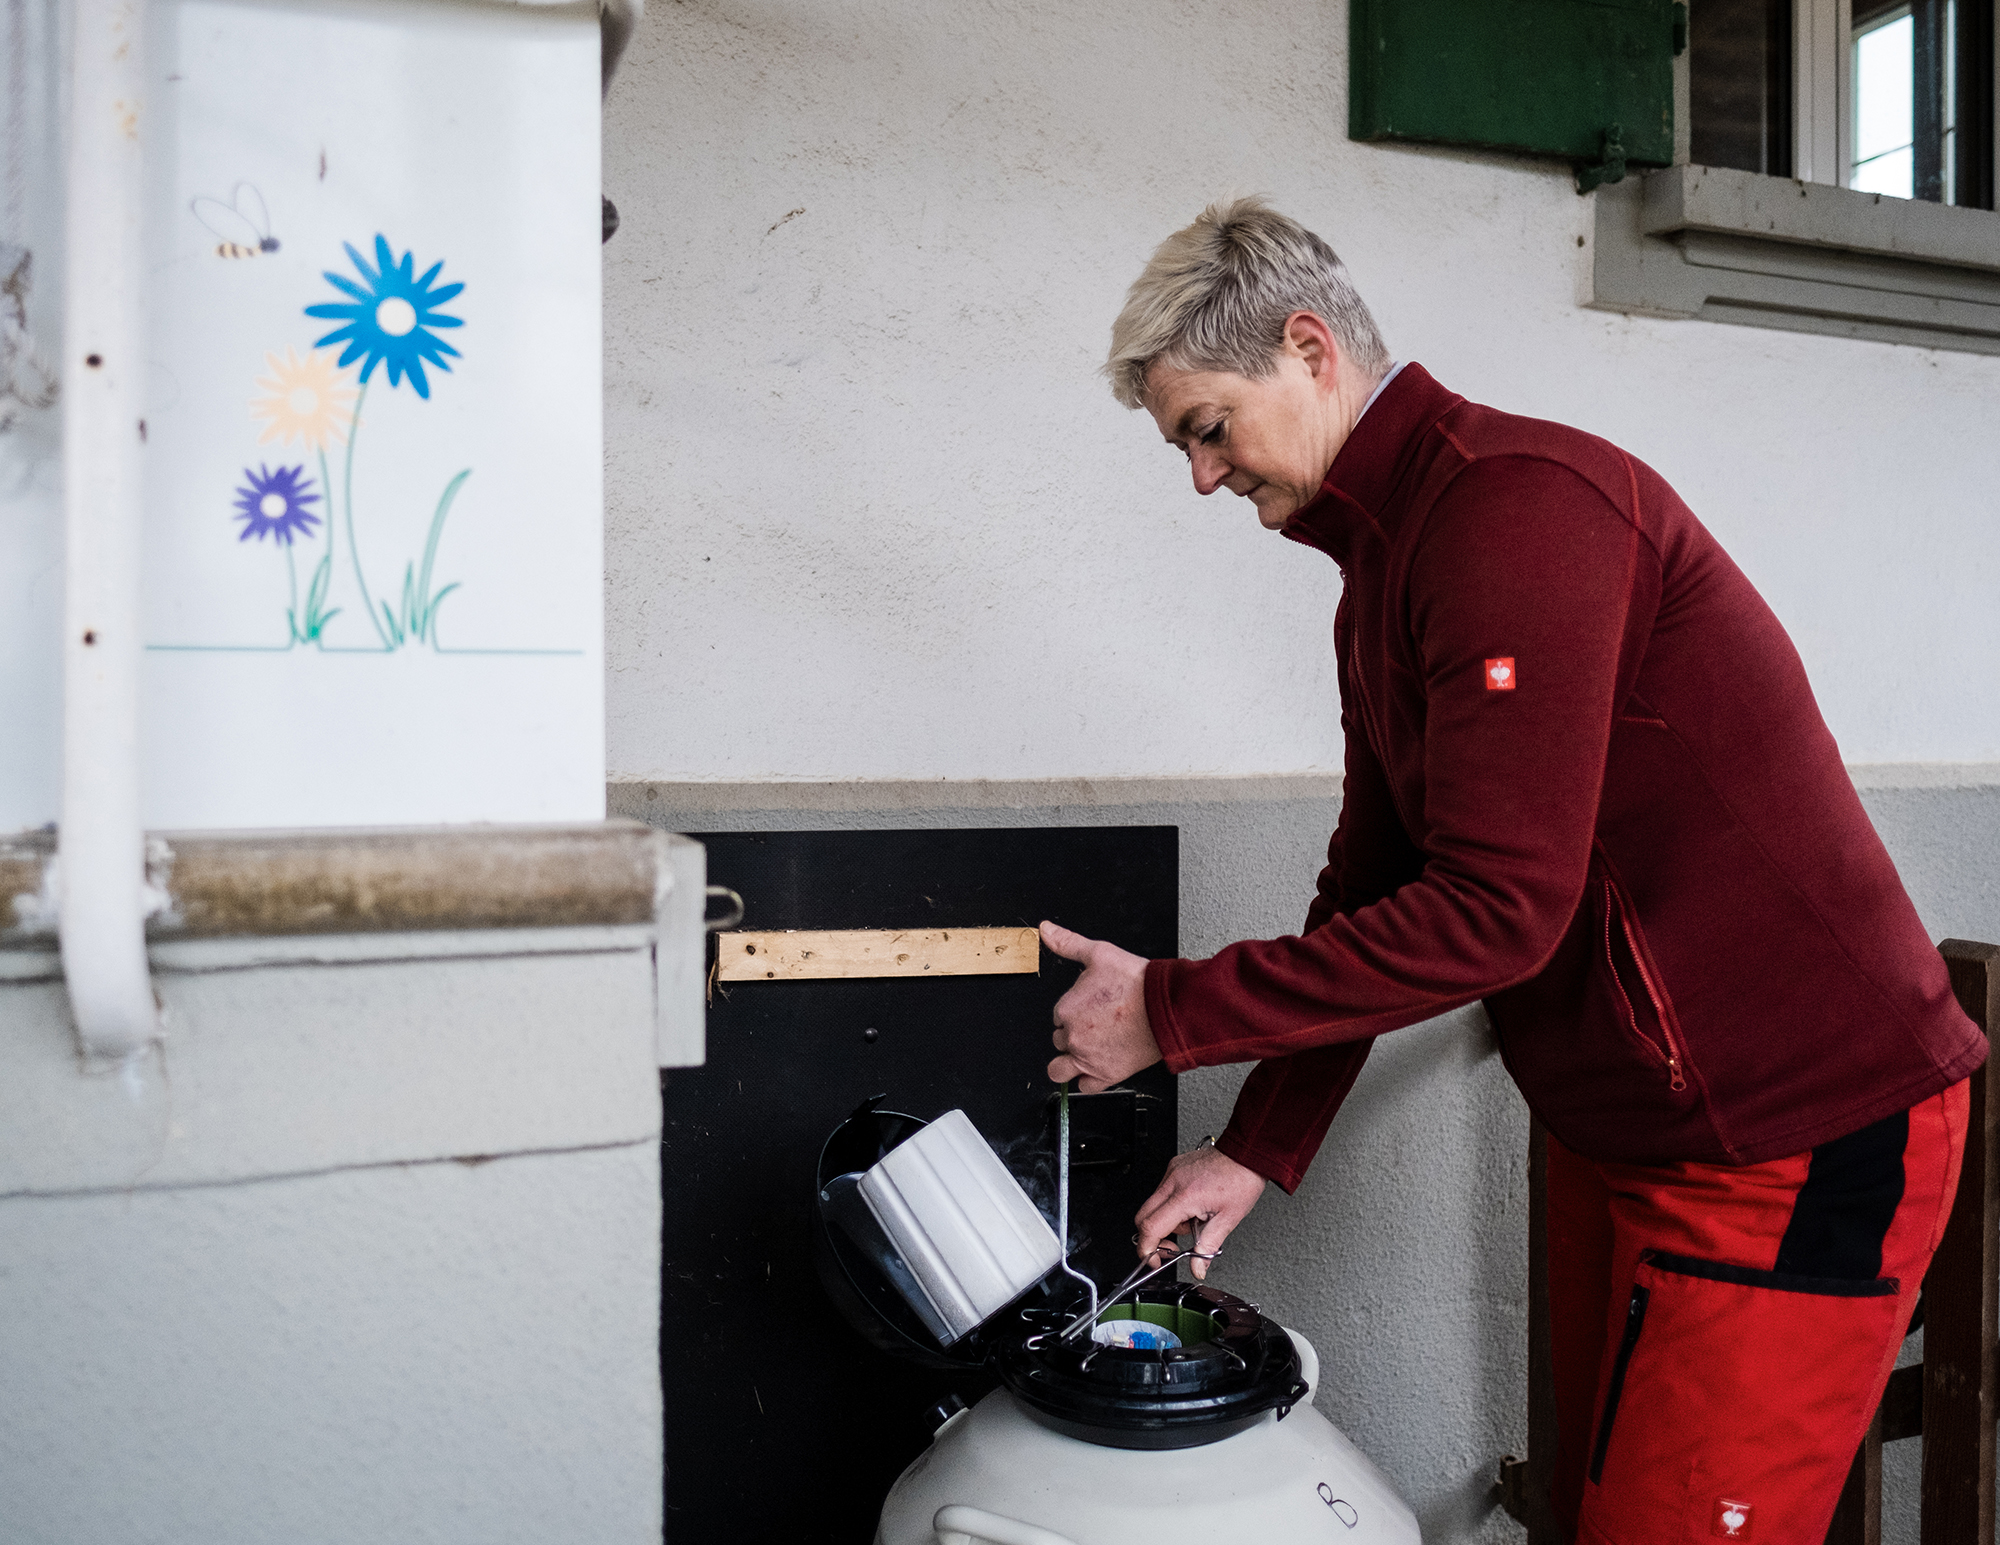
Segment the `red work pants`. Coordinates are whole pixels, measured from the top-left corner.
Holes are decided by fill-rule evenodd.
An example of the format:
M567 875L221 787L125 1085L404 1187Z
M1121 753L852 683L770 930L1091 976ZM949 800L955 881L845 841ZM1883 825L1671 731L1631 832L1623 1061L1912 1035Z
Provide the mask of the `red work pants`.
M1961 1083L1899 1115L1787 1160L1745 1166L1597 1164L1548 1141L1548 1239L1554 1375L1559 1432L1552 1501L1580 1545L1686 1545L1736 1538L1762 1545L1821 1545L1851 1463L1906 1335L1924 1273L1942 1235L1958 1181L1968 1110L1968 1085Z

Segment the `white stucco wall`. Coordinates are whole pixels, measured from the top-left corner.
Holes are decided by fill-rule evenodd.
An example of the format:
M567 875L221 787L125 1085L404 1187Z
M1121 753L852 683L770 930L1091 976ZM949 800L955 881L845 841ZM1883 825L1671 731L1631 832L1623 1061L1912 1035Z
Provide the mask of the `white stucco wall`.
M625 222L606 251L609 761L614 777L735 780L774 777L1006 778L1302 771L1338 764L1329 628L1336 576L1330 563L1268 534L1227 494L1202 504L1148 422L1117 407L1094 375L1113 313L1152 246L1216 195L1261 190L1331 240L1349 263L1394 349L1474 398L1602 432L1661 468L1723 540L1792 628L1849 762L2000 759L2000 691L1969 690L2000 656L2000 532L1990 491L2000 484L2000 359L1706 324L1629 319L1582 309L1591 212L1560 167L1488 156L1353 144L1345 136L1347 7L1304 0L934 6L879 0L829 7L750 0L691 0L652 9L607 105L605 183Z
M0 1538L8 1544L346 1545L366 1540L498 1545L571 1539L657 1545L662 1522L662 1397L657 1364L661 1208L651 942L632 929L191 942L153 952L168 1037L123 1073L84 1070L52 954L0 949Z
M0 1362L7 1394L0 1420L0 1537L19 1545L81 1542L344 1545L367 1540L508 1545L591 1539L647 1545L660 1539L660 1395L656 1368L659 1172L653 1143L574 1153L349 1170L256 1183L1 1201Z

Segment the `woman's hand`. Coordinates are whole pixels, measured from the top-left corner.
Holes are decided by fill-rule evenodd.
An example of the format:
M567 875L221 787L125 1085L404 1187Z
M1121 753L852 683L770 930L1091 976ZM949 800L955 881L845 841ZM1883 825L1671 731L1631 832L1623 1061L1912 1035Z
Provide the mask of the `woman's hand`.
M1213 1254L1258 1201L1267 1183L1264 1178L1210 1145L1206 1144L1172 1158L1161 1184L1136 1214L1138 1254L1156 1266L1163 1253L1171 1253L1171 1236L1192 1225L1199 1251ZM1191 1262L1195 1278L1205 1279L1209 1262L1197 1258Z
M1039 926L1042 940L1053 953L1086 966L1083 974L1055 1006L1053 1043L1060 1054L1048 1066L1048 1078L1059 1084L1078 1078L1080 1092L1093 1094L1108 1089L1161 1058L1145 1011L1144 982L1146 960L1107 942L1092 940L1046 921Z

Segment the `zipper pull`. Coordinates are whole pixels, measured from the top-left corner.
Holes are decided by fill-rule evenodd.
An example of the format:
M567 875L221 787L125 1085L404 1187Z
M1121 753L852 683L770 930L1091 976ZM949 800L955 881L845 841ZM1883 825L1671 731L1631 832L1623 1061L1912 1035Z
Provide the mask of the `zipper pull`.
M1683 1092L1687 1086L1683 1075L1680 1061L1677 1055L1671 1052L1668 1056L1668 1067L1670 1075L1670 1090L1674 1092Z

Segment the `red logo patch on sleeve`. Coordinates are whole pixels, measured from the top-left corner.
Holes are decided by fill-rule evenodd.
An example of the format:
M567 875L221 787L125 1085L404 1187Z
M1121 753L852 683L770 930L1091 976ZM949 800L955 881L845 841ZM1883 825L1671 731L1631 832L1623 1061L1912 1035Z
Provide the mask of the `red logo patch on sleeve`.
M1747 1540L1751 1538L1752 1504L1724 1498L1716 1499L1711 1533L1716 1537L1733 1540Z
M1514 690L1516 686L1515 662L1512 656L1485 659L1485 682L1487 690Z

